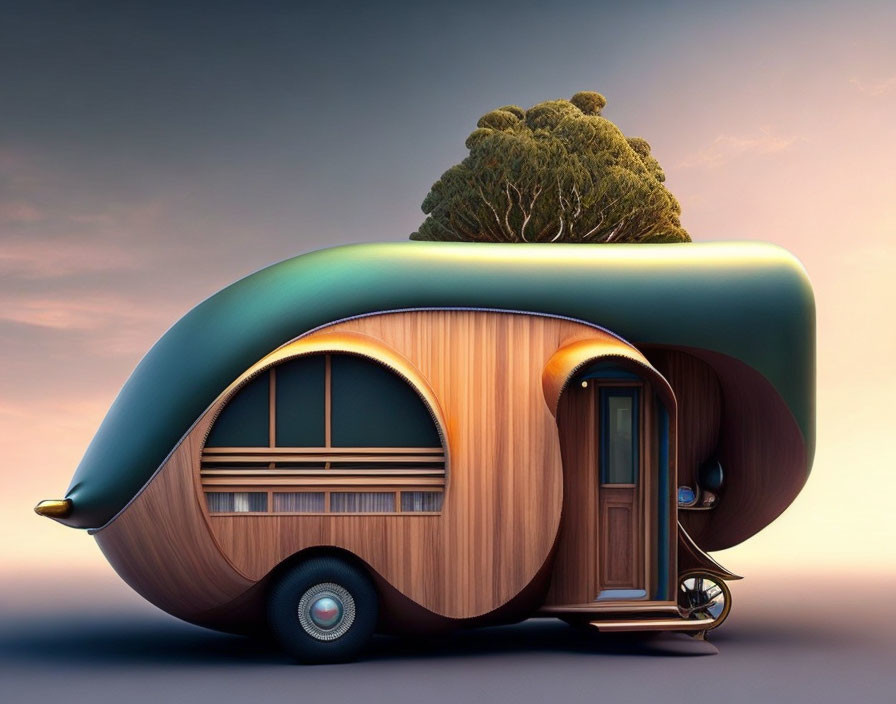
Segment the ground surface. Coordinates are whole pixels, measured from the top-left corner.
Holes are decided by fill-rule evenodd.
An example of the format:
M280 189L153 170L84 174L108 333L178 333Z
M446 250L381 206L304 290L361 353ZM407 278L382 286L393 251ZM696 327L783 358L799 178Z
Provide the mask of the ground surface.
M306 667L294 666L271 646L190 626L153 609L110 578L94 586L63 579L29 586L19 580L6 581L0 597L0 702L35 701L81 702L256 701L471 702L697 702L896 702L896 580L881 578L852 583L839 578L769 577L734 583L734 609L728 622L705 643L677 635L632 638L578 632L555 620L542 620L424 640L401 640L379 636L365 659L349 665Z

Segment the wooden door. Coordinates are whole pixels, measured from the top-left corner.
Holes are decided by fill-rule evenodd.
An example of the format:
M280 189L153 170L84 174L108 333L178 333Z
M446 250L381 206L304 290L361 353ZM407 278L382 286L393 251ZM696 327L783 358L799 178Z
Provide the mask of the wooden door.
M599 564L600 598L624 597L637 598L644 595L643 552L644 535L641 503L642 461L642 416L641 387L637 385L600 385L595 396L599 435L598 470L599 480Z

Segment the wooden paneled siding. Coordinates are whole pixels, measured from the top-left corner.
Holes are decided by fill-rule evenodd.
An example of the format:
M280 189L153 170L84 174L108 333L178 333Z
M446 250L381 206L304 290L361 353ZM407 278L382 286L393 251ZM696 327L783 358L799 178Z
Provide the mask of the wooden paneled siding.
M518 314L466 311L419 311L376 315L335 324L281 347L248 370L205 413L148 486L113 522L96 535L105 552L127 572L125 578L139 591L174 614L188 619L238 596L286 558L309 546L334 545L358 555L400 592L435 613L458 619L486 614L507 602L529 583L548 558L559 528L562 498L562 470L557 425L542 391L542 372L548 359L559 347L584 339L619 344L617 339L589 326L564 320ZM268 515L210 516L206 509L200 472L204 440L218 412L244 381L281 361L301 354L337 352L373 357L406 378L424 398L445 438L446 492L441 514L357 515Z
M500 607L525 587L548 558L560 521L562 470L556 424L543 399L540 381L546 359L569 338L603 334L576 323L523 315L459 311L455 312L414 312L378 315L337 324L296 342L291 354L300 353L307 344L329 337L340 351L339 336L358 336L359 346L352 351L378 358L384 348L404 360L404 377L430 392L443 419L440 430L446 439L447 488L441 515L269 516L210 516L210 523L226 554L243 573L255 580L291 554L313 545L335 545L357 554L403 594L438 614L456 618L478 616Z
M94 534L99 547L115 570L132 588L158 607L182 619L215 627L215 622L205 623L203 613L229 603L247 591L256 581L240 573L226 558L208 528L195 489L196 459L201 451L201 438L191 433L176 449L143 491L108 525Z

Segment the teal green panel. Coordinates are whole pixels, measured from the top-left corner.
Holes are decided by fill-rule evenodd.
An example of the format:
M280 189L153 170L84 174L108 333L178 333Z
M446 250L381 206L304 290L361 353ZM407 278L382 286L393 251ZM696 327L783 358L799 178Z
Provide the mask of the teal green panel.
M736 358L765 376L786 403L802 432L811 466L815 442L815 312L812 291L804 269L794 257L778 247L757 243L706 243L655 245L504 244L407 242L346 246L310 253L276 264L230 285L191 310L154 345L124 385L79 464L66 495L74 503L71 515L63 522L80 527L100 527L109 521L139 492L192 425L229 384L264 355L304 333L337 320L378 312L412 308L485 308L568 317L601 326L634 343L706 349Z
M269 375L264 373L246 385L226 404L212 427L206 443L207 447L266 447L269 443Z
M325 355L315 355L300 358L286 362L276 367L276 423L276 445L283 447L323 447L325 443Z
M381 365L363 358L347 355L332 355L331 360L332 445L336 447L440 447L441 443L430 412L419 396L405 380Z
M623 369L610 363L604 362L600 362L590 365L576 374L576 381L578 382L593 378L602 379L637 380L641 380L642 377L628 370Z

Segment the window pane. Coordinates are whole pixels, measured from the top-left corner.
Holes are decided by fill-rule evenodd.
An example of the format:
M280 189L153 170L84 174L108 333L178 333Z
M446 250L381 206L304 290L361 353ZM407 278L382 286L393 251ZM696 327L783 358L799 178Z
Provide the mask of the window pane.
M603 390L602 395L602 441L603 445L602 460L603 465L601 475L603 484L634 484L637 480L637 400L636 391Z
M212 427L206 445L208 447L266 447L269 443L269 375L264 373L242 388L226 405Z
M406 381L390 370L378 364L362 358L348 355L332 355L332 445L339 447L439 447L441 442L429 411L417 393Z
M320 513L325 511L325 496L323 492L295 492L293 493L274 493L273 498L274 508L274 512L307 513Z
M267 512L267 494L262 492L206 492L208 508L211 513L234 513Z
M276 445L283 447L324 447L325 440L325 355L314 355L289 361L276 367Z
M233 512L234 500L234 496L232 492L208 492L206 495L208 508L211 513L228 513Z
M441 510L443 493L441 492L401 492L401 512L436 512Z
M366 492L335 492L330 494L330 512L395 512L394 492Z
M238 492L234 494L234 512L267 512L267 494L255 492Z

